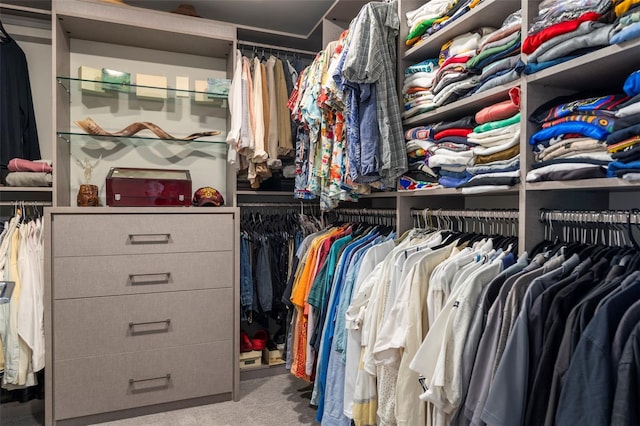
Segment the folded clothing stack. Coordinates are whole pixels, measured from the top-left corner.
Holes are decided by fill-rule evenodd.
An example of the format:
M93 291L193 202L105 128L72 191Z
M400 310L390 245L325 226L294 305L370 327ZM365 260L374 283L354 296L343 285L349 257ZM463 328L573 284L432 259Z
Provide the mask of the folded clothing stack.
M615 115L615 119L613 127L613 132L606 138L607 149L614 161L608 165L607 176L612 177L618 177L629 181L640 182L640 71L634 71L626 80L623 89L630 99L619 105Z
M606 177L607 167L613 160L606 143L613 132L621 125L615 115L621 104L630 99L625 93L609 95L569 101L565 99L557 99L538 108L530 117L530 121L541 126L541 129L532 135L529 142L532 147L535 161L532 170L527 173L526 180L530 182L598 178Z
M428 166L428 160L431 155L431 149L435 144L428 135L431 129L424 127L408 130L405 136L408 136L406 146L408 159L409 169L400 179L400 188L404 190L410 190L423 189L438 186L437 174Z
M470 70L469 65L475 56L484 38L495 31L495 28L483 27L473 31L459 35L442 45L438 59L440 66L435 78L432 90L436 107L443 106L456 101L466 96L480 84L480 76Z
M440 123L434 126L434 134L433 136L434 144L430 149L431 154L428 160L428 165L438 173L438 182L442 187L449 188L455 188L463 184L468 181L470 177L467 171L467 167L474 165L474 156L473 152L474 144L468 141L468 136L472 131L476 123L472 116L468 116L457 120L448 122Z
M405 42L407 46L412 46L417 45L436 32L455 22L459 18L477 6L482 0L432 0L427 2L419 8L406 13L406 15L409 31Z
M433 101L434 97L432 91L433 85L438 68L438 59L429 59L410 66L405 69L405 77L403 88L404 111L402 114L403 121L420 114L433 110L436 106Z
M17 158L10 160L7 166L9 172L5 178L7 186L24 187L44 187L52 185L52 162L49 160L37 160L33 161Z
M510 89L510 99L487 107L479 111L475 116L475 120L478 124L468 136L468 141L477 145L472 149L475 156L474 165L466 169L471 179L459 186L463 193L477 193L508 189L520 181L519 175L520 165L519 155L520 123L520 95L519 88Z
M616 19L615 18L614 27L611 35L610 44L616 44L640 37L640 0L613 0L613 8Z
M521 37L521 27L522 21L521 12L518 10L507 17L499 28L484 36L477 47L475 55L467 62L467 69L475 76L478 84L466 94L467 96L513 82L519 78L522 68L520 59Z
M531 74L554 65L555 65L608 45L615 26L610 21L609 15L612 5L611 0L543 0L539 6L539 12L522 44L522 52L527 55L527 64L523 72L527 74Z
M465 168L473 163L473 145L467 141L467 136L476 124L472 116L468 116L455 121L438 123L427 126L421 126L410 129L405 132L409 169L400 179L400 190L411 190L429 188L442 186L447 187L455 187L469 178Z

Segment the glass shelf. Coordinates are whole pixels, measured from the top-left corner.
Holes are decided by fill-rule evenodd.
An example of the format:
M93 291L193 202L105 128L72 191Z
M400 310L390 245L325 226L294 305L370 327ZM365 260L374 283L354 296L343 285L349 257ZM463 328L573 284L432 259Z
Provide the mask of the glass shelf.
M212 105L226 107L227 95L210 94L207 92L170 88L139 85L132 84L122 85L97 81L57 76L57 81L64 89L68 94L77 94L84 93L93 95L108 96L114 96L120 93L127 93L136 95L137 89L143 89L161 91L166 91L166 98L161 96L140 96L141 99L150 100L165 101L168 97L170 99L182 97L192 99L199 104L210 104Z
M125 136L109 136L93 135L84 133L70 132L57 132L57 137L71 143L75 141L85 141L88 139L93 139L101 141L110 141L116 143L127 143L127 141L151 141L170 142L182 145L193 143L220 145L226 145L226 142L221 140L213 140L199 139L188 141L177 139L162 139L157 137L135 136L123 137Z

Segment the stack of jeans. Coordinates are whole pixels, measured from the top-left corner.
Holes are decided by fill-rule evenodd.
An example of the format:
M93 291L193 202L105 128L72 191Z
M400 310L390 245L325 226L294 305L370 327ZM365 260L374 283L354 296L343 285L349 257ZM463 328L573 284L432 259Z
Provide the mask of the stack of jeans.
M609 0L545 0L539 4L539 12L522 44L522 51L527 55L527 65L524 69L524 74L531 74L608 45L614 26L608 20L606 15L610 10L613 3Z

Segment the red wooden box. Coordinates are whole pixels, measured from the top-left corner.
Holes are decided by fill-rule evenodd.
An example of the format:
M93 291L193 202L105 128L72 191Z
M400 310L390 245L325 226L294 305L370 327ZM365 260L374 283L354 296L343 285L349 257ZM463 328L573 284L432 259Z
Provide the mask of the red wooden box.
M129 207L144 206L191 206L192 184L189 170L129 168L114 167L110 169L106 181L106 202L108 206L125 206Z

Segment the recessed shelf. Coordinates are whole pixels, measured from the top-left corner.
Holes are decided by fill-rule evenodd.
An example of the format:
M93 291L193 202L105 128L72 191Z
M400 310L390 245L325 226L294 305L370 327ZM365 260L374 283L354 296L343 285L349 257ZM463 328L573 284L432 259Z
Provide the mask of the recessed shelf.
M226 146L226 142L218 140L217 141L200 139L190 141L186 141L177 139L163 139L156 137L133 136L127 137L107 136L93 135L84 133L68 132L57 132L57 137L71 143L90 140L93 139L100 141L110 141L116 143L132 143L137 141L146 142L152 141L161 142L170 142L175 144L184 146L192 143L217 145Z
M519 185L515 185L506 190L493 191L474 194L464 194L461 189L455 188L441 188L423 189L411 191L398 191L398 195L401 197L446 196L479 196L502 195L518 194L520 187Z
M574 190L585 191L592 190L596 191L600 190L615 191L637 191L640 187L640 183L629 182L618 178L599 178L597 179L588 179L564 181L527 182L525 187L527 191Z
M485 107L508 99L509 90L520 85L519 79L506 85L496 87L480 93L470 96L428 112L411 117L403 122L403 126L412 126L421 125L442 120L461 117L470 114L474 114L481 109Z
M227 95L211 94L207 92L140 85L133 84L119 85L105 82L58 76L57 81L64 89L68 94L75 95L81 94L95 96L118 96L122 93L139 97L140 99L163 102L169 99L179 99L180 97L189 98L200 105L207 105L226 108ZM161 91L166 91L167 98L157 97L140 96L136 95L137 89L147 89ZM197 99L202 96L205 99Z
M521 5L519 1L507 0L485 0L447 26L431 35L418 45L413 46L404 53L403 59L416 62L431 58L437 58L441 48L444 43L456 36L483 26L489 26L497 28L501 27L504 19L512 13L519 9ZM406 38L406 33L401 36Z

